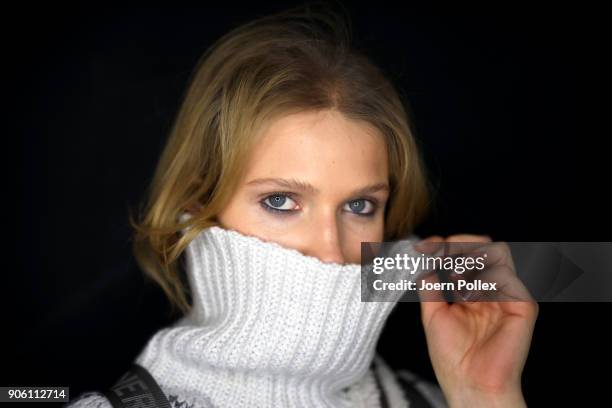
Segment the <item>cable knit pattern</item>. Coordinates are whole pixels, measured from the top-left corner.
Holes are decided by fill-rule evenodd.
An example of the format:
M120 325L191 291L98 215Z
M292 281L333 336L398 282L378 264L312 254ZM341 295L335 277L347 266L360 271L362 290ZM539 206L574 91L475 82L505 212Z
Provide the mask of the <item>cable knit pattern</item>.
M396 302L361 302L361 268L359 264L326 263L298 251L233 230L212 226L202 231L186 248L186 264L192 295L193 307L189 313L173 325L155 333L135 360L149 371L169 398L179 401L182 406L198 408L221 407L379 407L379 390L369 369L374 357L376 344L383 326ZM391 393L391 407L408 407L401 390L392 378L386 378L386 387Z
M281 245L214 225L201 232L188 246L186 256L194 307L192 312L174 326L155 335L136 361L150 371L172 393L191 396L198 406L243 407L350 407L351 403L346 389L365 375L372 360L380 330L394 303L390 302L361 302L360 279L360 265L326 263Z

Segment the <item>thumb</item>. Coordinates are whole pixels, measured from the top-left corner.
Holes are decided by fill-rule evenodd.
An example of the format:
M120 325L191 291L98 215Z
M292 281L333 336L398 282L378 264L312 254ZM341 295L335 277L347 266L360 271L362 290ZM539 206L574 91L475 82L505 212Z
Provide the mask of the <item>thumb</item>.
M442 290L434 289L420 289L424 283L428 285L439 283L439 279L436 270L424 272L417 280L418 294L421 307L421 315L424 326L427 327L433 315L437 312L445 309L449 307ZM444 243L445 239L439 236L432 236L420 242L416 248L422 252L427 253L435 252L439 247L439 245Z
M434 314L449 307L442 290L436 289L418 289L417 291L419 296L421 311L421 316L424 324L426 327ZM420 277L417 281L418 288L422 288L423 282L427 285L432 284L439 283L439 279L436 271L430 271Z

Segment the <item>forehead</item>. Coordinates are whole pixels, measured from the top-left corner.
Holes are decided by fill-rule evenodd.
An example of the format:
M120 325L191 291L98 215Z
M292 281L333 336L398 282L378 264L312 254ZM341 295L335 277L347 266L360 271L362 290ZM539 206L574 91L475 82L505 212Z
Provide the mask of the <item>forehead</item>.
M362 121L354 121L335 111L324 111L295 113L283 116L271 122L263 129L251 154L246 175L266 177L284 176L317 180L330 179L332 176L339 180L360 179L366 182L373 181L385 181L388 175L387 152L383 136L374 126Z

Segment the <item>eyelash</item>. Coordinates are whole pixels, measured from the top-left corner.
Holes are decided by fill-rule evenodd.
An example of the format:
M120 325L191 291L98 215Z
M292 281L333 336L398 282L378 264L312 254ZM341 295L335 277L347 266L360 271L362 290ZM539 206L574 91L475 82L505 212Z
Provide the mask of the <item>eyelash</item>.
M291 215L295 210L282 210L278 209L266 204L266 200L272 197L279 196L283 196L295 200L291 193L283 192L275 192L265 196L260 202L261 206L267 211L284 216ZM347 211L353 214L363 217L372 217L377 211L377 200L370 198L360 198L349 201L349 203L357 201L365 200L370 202L374 208L370 213L359 213Z

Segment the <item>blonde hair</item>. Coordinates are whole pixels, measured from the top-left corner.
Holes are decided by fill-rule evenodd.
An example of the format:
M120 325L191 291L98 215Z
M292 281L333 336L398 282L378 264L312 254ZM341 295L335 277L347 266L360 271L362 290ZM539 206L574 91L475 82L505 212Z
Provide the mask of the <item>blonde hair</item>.
M364 121L374 126L383 135L388 149L390 196L385 209L385 240L399 239L412 231L428 209L428 184L404 106L396 90L381 70L360 53L350 47L351 35L350 19L325 7L318 11L307 5L257 19L234 29L216 41L198 61L147 192L147 200L141 203L137 217L129 216L134 229L133 251L139 265L146 274L160 285L173 306L185 313L190 309L188 285L178 261L183 250L194 237L205 228L217 224L215 217L230 199L244 170L243 165L256 140L257 129L280 115L307 110L335 109L351 119ZM180 222L179 215L196 206L200 208L188 221ZM184 235L180 232L186 227L190 227Z

